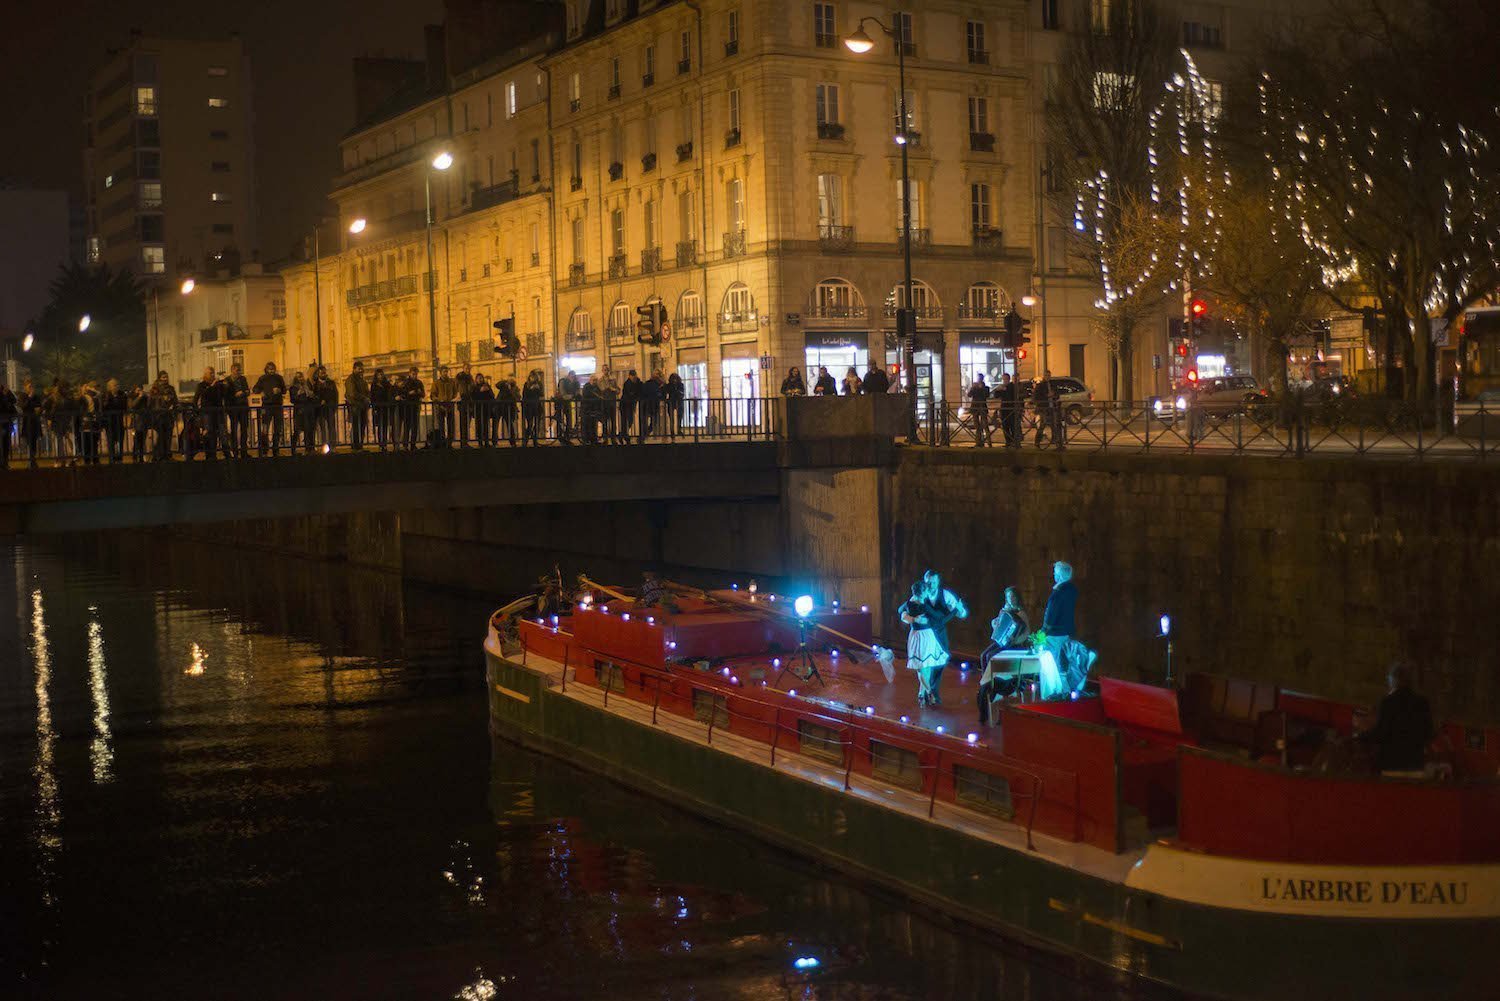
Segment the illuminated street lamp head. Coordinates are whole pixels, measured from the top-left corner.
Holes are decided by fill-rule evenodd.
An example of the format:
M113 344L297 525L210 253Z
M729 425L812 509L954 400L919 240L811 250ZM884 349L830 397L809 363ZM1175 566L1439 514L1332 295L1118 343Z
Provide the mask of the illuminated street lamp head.
M23 352L27 352L32 348L35 338L33 333L29 331L23 336L22 347Z
M78 322L78 329L81 333L87 331L91 323L91 316L85 312L80 318Z
M1021 304L1028 308L1034 307L1037 304L1038 300L1036 296L1028 293L1021 298Z
M361 233L365 230L367 223L366 219L362 218L357 218L350 222L348 229L349 233L356 235Z
M795 599L794 606L794 610L797 615L802 618L806 618L813 611L814 605L814 601L812 597L808 595L802 595Z
M435 170L444 171L450 168L453 162L453 156L448 151L443 151L435 155L431 161L431 165Z
M874 46L874 41L864 30L861 26L843 40L847 49L856 54L863 54L872 50Z
M185 278L181 284L180 289L182 295L187 295L191 293L196 286L195 278Z
M1160 635L1165 637L1170 635L1171 625L1171 617L1167 614L1162 614L1159 619Z

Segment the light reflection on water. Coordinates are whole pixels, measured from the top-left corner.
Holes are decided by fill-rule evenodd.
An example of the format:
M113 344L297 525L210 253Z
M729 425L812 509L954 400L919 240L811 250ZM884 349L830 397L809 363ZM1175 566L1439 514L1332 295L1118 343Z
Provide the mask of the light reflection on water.
M749 839L680 814L568 766L488 739L479 642L489 604L407 587L387 575L145 537L0 551L16 568L0 578L0 650L22 649L18 664L0 660L0 919L0 997L47 998L101 997L550 999L593 998L1059 999L1095 996L1059 966L991 940L957 935ZM793 961L811 955L819 965L798 972Z

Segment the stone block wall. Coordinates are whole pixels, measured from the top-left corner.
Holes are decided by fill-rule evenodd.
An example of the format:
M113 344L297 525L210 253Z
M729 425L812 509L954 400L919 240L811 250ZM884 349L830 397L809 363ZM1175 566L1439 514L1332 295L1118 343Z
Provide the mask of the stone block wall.
M891 556L885 584L888 635L900 635L889 614L923 568L936 567L971 604L971 619L954 625L955 644L977 651L1008 583L1019 586L1035 622L1039 623L1056 559L1072 562L1080 592L1079 635L1100 651L1099 670L1125 678L1161 678L1166 656L1156 622L1163 611L1174 618L1174 671L1202 670L1258 679L1335 697L1374 702L1382 694L1384 668L1398 654L1416 662L1420 686L1442 714L1482 723L1500 719L1500 469L1464 465L1166 456L902 450L891 489L888 543Z

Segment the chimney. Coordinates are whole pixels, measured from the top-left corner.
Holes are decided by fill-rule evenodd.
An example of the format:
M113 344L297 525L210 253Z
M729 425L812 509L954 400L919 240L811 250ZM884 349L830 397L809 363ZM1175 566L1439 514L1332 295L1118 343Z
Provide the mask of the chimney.
M425 25L424 30L426 73L429 92L436 93L446 90L447 84L447 71L445 55L444 26L440 25Z

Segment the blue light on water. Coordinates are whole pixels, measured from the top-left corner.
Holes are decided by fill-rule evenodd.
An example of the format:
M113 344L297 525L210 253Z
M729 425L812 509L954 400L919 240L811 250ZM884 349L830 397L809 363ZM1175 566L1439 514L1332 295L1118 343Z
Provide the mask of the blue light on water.
M813 969L819 966L821 962L815 957L807 956L797 958L794 962L794 968L798 970L804 970Z

